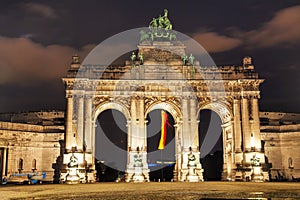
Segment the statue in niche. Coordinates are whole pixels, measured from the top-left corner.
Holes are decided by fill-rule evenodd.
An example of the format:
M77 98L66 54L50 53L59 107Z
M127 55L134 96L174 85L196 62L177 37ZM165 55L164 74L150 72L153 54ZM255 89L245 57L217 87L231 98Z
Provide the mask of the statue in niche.
M72 156L70 158L70 162L69 160L68 166L69 168L73 168L78 167L78 159L72 152Z
M260 166L260 158L259 158L255 155L254 154L252 159L251 157L252 166Z
M142 167L143 166L142 161L142 153L141 155L140 150L138 146L137 148L137 152L134 156L134 167Z
M188 166L191 167L196 167L196 157L193 153L191 147L190 148L190 153L188 155Z

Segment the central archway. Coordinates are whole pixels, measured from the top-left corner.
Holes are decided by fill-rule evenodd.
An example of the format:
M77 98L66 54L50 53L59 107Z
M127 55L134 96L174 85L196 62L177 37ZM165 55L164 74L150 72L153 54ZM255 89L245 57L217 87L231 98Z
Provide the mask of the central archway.
M175 133L174 120L171 114L164 110L167 115L166 126L165 124L166 130L166 137L165 144L163 149L158 149L161 138L162 114L163 110L159 109L151 111L147 116L147 155L148 166L150 170L150 181L169 181L173 180L173 174L175 163Z
M179 108L171 102L155 102L146 108L145 114L145 118L147 121L147 150L148 160L150 171L150 181L158 181L159 178L162 181L172 181L177 175L177 159L176 155L178 150L176 145L177 143L179 131L177 124L181 122L182 115ZM161 135L161 111L164 110L168 115L168 119L169 123L167 127L167 136L166 145L164 150L157 150L159 140ZM160 161L160 163L154 162L153 160ZM154 130L148 130L154 127ZM152 121L149 120L156 120Z

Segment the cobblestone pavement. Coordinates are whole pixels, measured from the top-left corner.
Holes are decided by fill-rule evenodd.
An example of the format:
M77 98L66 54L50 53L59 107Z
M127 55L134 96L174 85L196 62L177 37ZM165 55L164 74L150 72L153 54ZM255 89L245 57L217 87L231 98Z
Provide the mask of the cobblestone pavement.
M251 198L262 199L270 199L274 200L281 199L300 199L300 183L280 183L268 182L264 183L234 182L213 182L191 183L179 183L164 182L156 183L152 182L150 183L107 183L85 184L71 185L59 184L37 185L4 185L0 186L0 199L24 199L45 200L51 199L82 200L105 199L124 199L128 200L145 199L185 199L196 199L218 199L222 198L229 199L247 199Z

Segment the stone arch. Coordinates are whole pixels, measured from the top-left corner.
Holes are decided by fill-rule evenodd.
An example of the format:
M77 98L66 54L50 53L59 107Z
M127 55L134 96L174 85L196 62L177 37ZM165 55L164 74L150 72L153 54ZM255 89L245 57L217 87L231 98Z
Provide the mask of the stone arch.
M128 141L129 133L127 127L131 119L130 113L127 107L123 104L119 102L105 101L94 107L93 115L94 117L93 122L94 124L92 136L92 141L93 147L92 152L94 161L95 170L102 170L100 165L95 162L99 157L99 152L102 152L102 155L107 155L103 157L101 156L106 163L105 166L109 166L115 170L124 171L126 168L126 162L128 146L124 147L127 149L122 148L111 141L106 133L103 132L100 136L98 141L96 140L97 136L97 128L100 124L97 124L98 117L105 111L113 109L118 111L125 117L126 121L126 129L121 129L125 133L126 130L126 136L121 138L128 140L124 144L128 145ZM101 145L99 145L99 139L105 142L108 146L101 149ZM123 120L121 125L124 125ZM115 134L115 132L112 133ZM113 163L113 165L110 164Z
M231 122L232 117L233 115L230 109L225 104L218 102L212 102L204 104L199 108L197 115L198 117L201 110L206 109L211 110L215 112L220 116L222 123L222 124L226 124L230 122Z
M126 106L121 103L117 102L105 102L103 103L102 103L97 106L96 106L94 114L94 119L96 119L102 112L106 110L113 109L120 111L125 117L128 120L132 119L131 118L130 113Z
M232 111L226 104L218 102L211 102L201 105L198 111L197 116L199 116L201 110L202 110L206 109L211 110L218 114L220 118L222 123L221 128L222 126L223 147L223 163L222 180L231 180L232 178L233 162L232 164L233 154L233 145L234 147L235 138L233 138L233 125L232 123L233 113Z
M145 111L145 117L144 115L145 119L149 113L152 111L156 109L163 109L169 112L172 116L176 123L180 121L182 117L182 114L180 110L177 106L170 102L164 102L158 101L153 103L149 106L147 107Z

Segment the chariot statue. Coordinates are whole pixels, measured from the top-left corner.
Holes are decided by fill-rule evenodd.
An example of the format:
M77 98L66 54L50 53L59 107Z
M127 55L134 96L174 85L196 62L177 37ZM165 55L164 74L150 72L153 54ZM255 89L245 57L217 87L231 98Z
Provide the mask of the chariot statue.
M164 9L164 14L162 17L160 14L158 18L153 18L149 24L148 29L149 27L149 32L143 31L140 32L141 36L140 40L142 41L151 40L175 40L176 38L176 36L174 32L172 32L172 29L173 27L168 17L168 10L166 9Z

